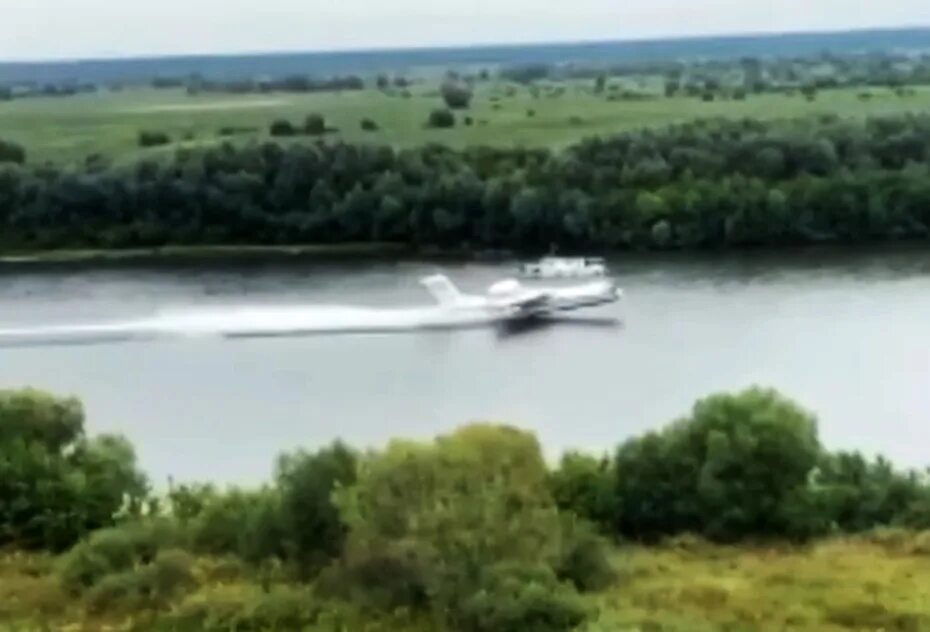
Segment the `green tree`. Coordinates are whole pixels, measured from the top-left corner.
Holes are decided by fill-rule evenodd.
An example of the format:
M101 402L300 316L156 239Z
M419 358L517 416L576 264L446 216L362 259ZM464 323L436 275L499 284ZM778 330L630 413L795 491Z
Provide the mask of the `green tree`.
M560 601L568 591L555 580L554 570L563 550L562 526L547 483L547 473L539 445L533 436L511 428L478 425L466 427L431 444L393 442L383 453L372 455L361 464L357 485L336 491L336 504L349 530L346 562L354 580L365 585L369 595L383 589L389 577L398 582L384 606L430 607L437 617L451 627L464 630L494 630L493 624L474 624L473 599L483 594L497 579L497 571L504 563L519 573L539 569L552 579L542 583L536 603L541 599L562 613L567 606ZM520 619L525 629L535 615L528 614ZM562 626L531 629L570 629ZM494 595L503 600L504 594L495 590ZM499 607L488 604L482 611Z
M312 135L323 135L326 131L326 125L324 117L318 114L311 114L306 117L303 130L305 134Z
M297 135L297 130L291 122L283 119L279 119L272 122L269 129L270 135L274 137L285 137Z
M23 164L26 160L26 153L22 146L12 142L0 139L0 163L10 163Z
M84 418L82 406L74 399L60 399L35 391L0 391L0 544L62 551L90 531L112 524L119 512L139 508L146 491L146 481L136 468L135 455L129 443L118 437L87 438L84 434Z
M577 452L569 452L561 458L558 468L550 474L550 484L554 498L560 510L573 513L586 520L609 529L617 517L620 509L615 487L616 477L613 470L613 465L609 459L600 459Z
M339 442L313 453L299 452L282 456L278 461L275 479L277 490L280 495L280 516L286 554L302 577L309 578L342 553L345 536L345 530L336 507L332 504L332 497L336 490L353 484L356 478L357 460L353 452Z
M430 113L428 121L429 127L441 129L442 128L451 128L455 126L455 116L449 109L435 109Z
M615 464L618 494L622 508L619 523L620 532L632 537L647 538L690 531L718 540L737 540L749 536L776 537L791 533L787 510L798 494L803 493L821 454L814 417L795 404L771 390L751 389L734 395L715 395L695 404L691 415L660 432L626 442L618 451Z
M464 84L454 81L447 81L442 84L440 91L443 99L447 107L452 110L469 108L473 95L471 88Z

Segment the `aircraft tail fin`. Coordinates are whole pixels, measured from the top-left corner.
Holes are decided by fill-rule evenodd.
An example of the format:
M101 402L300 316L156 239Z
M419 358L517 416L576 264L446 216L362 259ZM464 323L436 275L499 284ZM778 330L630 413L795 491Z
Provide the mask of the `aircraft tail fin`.
M440 306L451 306L458 302L462 295L449 278L444 275L438 274L420 279L422 283Z

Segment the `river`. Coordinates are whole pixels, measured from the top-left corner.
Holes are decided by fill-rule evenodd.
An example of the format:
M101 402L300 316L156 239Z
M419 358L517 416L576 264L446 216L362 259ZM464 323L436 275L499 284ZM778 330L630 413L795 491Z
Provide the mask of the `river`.
M353 333L231 340L210 337L68 346L13 346L0 348L0 389L28 385L83 399L90 432L121 432L136 444L142 465L159 487L169 478L251 484L269 478L276 453L302 446L312 448L340 437L355 446L379 446L392 437L427 438L474 419L506 422L536 431L551 457L570 447L605 452L627 437L662 425L687 412L695 398L757 384L776 387L817 413L825 445L885 454L903 466L930 465L930 252L909 249L862 252L799 251L790 253L626 258L611 263L626 297L620 305L597 308L590 319L514 332L492 328L394 333ZM193 309L239 306L328 305L390 307L428 304L430 300L416 280L441 268L466 290L480 291L513 268L502 264L254 262L236 264L21 268L0 270L0 326L66 325L145 317L165 307Z

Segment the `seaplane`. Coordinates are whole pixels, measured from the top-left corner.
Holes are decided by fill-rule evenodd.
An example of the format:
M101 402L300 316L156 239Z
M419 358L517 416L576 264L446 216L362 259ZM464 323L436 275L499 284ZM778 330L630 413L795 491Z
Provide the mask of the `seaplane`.
M622 298L623 293L611 280L603 279L575 286L559 288L527 288L515 279L505 279L492 284L485 295L474 295L461 293L446 275L436 274L420 279L422 283L441 307L452 312L470 313L485 312L502 321L519 321L556 316L563 313L615 303Z

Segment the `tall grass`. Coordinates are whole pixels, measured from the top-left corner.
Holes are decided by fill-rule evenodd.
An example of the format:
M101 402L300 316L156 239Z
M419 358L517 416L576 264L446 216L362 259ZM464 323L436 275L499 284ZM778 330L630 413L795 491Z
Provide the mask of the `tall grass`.
M920 631L930 629L930 534L885 529L857 537L830 539L803 548L786 545L726 547L708 544L695 538L680 537L655 547L620 547L613 552L615 564L622 577L610 587L588 598L599 613L583 632L649 631L690 632L737 630L791 630L817 632L853 630ZM201 630L208 629L296 630L358 629L399 632L426 632L429 624L401 611L381 619L347 605L320 599L312 588L277 579L270 587L260 578L223 559L201 558L195 562L195 587L172 597L171 603L155 612L126 611L124 607L105 608L61 589L54 560L46 556L10 553L0 556L0 630L71 629Z

